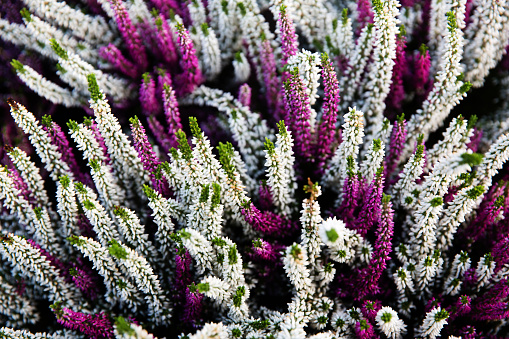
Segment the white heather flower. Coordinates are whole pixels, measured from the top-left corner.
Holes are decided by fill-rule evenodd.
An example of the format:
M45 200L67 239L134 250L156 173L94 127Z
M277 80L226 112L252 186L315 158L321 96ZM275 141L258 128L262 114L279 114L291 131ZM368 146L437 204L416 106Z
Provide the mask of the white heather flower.
M346 8L343 12L341 20L339 19L333 19L332 24L332 30L328 36L330 37L330 46L326 38L327 42L324 47L329 55L333 55L338 51L340 55L344 55L349 61L349 64L353 65L350 61L353 58L357 56L354 51L356 49L356 45L354 44L352 24L352 19L348 18ZM335 52L334 48L339 49ZM370 51L372 47L369 47ZM340 88L343 88L340 84ZM363 41L364 39L358 40ZM363 34L361 31L361 35Z
M427 313L422 325L421 326L418 331L422 337L428 337L433 339L440 335L440 332L445 324L447 324L447 318L449 317L449 313L445 309L441 309L441 307L434 308Z
M297 185L295 181L294 163L295 159L293 151L293 140L291 132L289 132L283 122L278 123L279 131L276 137L277 139L275 148L273 143L269 140L266 141L266 159L265 166L268 179L267 184L270 188L272 200L278 211L284 215L289 215L295 209L296 201L294 195Z
M29 66L20 64L16 71L19 78L32 90L42 97L56 104L61 104L67 107L79 106L81 105L80 98L75 91L71 91L65 88L63 88L43 77Z
M198 0L193 0L189 2L187 6L192 24L197 27L201 25L202 24L207 22L207 18L204 5L203 5L202 1Z
M369 264L371 261L372 254L373 252L373 248L367 239L361 239L359 243L356 248L356 252L357 252L356 256L360 258L363 263Z
M314 288L311 280L309 277L310 273L307 267L308 265L308 258L305 247L304 249L299 245L294 243L293 245L287 247L285 255L283 259L284 267L286 273L296 290L299 297L304 297L312 292Z
M23 24L12 23L5 19L0 18L0 36L4 41L8 41L20 47L26 48L30 50L35 51L45 57L57 60L53 52L49 47L38 44L38 40L30 33L27 27Z
M133 181L138 196L143 196L142 190L143 184L148 183L149 179L147 171L145 171L136 151L122 130L117 118L111 112L110 104L104 98L104 94L101 93L102 97L95 100L90 100L90 106L93 110L99 131L104 138L112 163L117 175L124 186L128 191L133 185Z
M214 30L204 23L198 29L198 34L200 41L201 48L200 52L202 56L200 59L203 65L201 68L204 72L208 80L212 80L216 78L221 71L221 56L218 41Z
M468 256L466 252L462 251L458 254L456 254L452 263L450 273L444 283L444 287L445 293L453 296L459 294L464 274L470 268L471 264L471 260Z
M479 291L481 287L485 286L490 280L493 276L494 270L496 266L496 263L491 255L491 253L487 253L480 259L477 265L476 272L476 277L478 278L477 285L477 290Z
M443 122L455 105L459 104L460 100L466 96L466 91L469 86L458 78L461 75L462 67L460 63L463 49L463 38L460 26L462 26L462 20L453 12L449 12L448 19L448 30L445 36L445 50L440 61L439 70L434 82L433 87L422 107L417 113L411 116L407 129L409 138L406 142L405 154L408 154L413 147L415 141L420 134L424 134L424 141L428 140L429 134L437 130L443 123ZM460 0L458 12L464 13L464 0Z
M139 290L135 288L132 284L121 272L109 252L107 247L103 246L91 238L81 236L77 237L75 236L70 239L70 243L92 262L99 275L103 277L106 288L105 299L109 304L114 305L119 302L126 305L134 311L144 302Z
M364 135L364 118L363 113L355 108L349 108L349 112L344 116L343 133L343 142L339 145L334 154L323 177L323 182L336 191L340 192L347 175L347 157L352 156L354 160L354 172L357 172L357 160L359 152L359 145L361 145Z
M233 138L237 144L248 169L248 173L252 175L258 171L264 157L263 142L268 135L269 139L273 133L266 125L266 121L261 119L260 115L252 112L248 108L244 106L230 94L217 89L213 89L202 85L198 88L182 102L196 104L202 106L206 105L217 108L220 112L225 113Z
M203 274L207 270L211 270L213 261L212 256L212 248L210 243L202 234L195 230L190 228L186 228L186 229L179 231L180 236L182 243L197 262L197 270L199 274Z
M113 32L103 17L84 14L81 10L73 8L64 2L53 0L48 0L42 3L37 0L23 0L26 6L33 12L50 22L56 23L60 27L67 29L74 35L92 44L106 44L113 40Z
M199 292L210 298L218 300L221 305L226 306L229 300L230 296L230 292L231 286L224 281L218 278L211 276L209 276L204 279L197 285Z
M56 146L51 143L51 139L48 133L41 127L33 114L27 111L24 106L12 100L8 100L11 110L11 114L18 126L22 128L25 133L29 135L30 140L41 160L45 165L46 170L50 173L50 177L56 182L60 176L65 175L74 178L73 174L70 170L68 164L62 160L62 156L58 151Z
M7 152L10 159L20 174L27 186L32 198L35 200L37 205L42 206L51 206L48 197L47 192L44 187L44 181L40 173L39 168L35 165L24 151L17 147L15 147Z
M385 146L384 142L379 139L374 139L372 143L369 147L366 155L366 159L362 163L360 167L360 171L362 175L367 181L369 184L373 180L377 170L381 167L384 159L385 151L384 152Z
M349 262L353 260L355 256L357 246L360 240L360 238L355 231L348 229L343 221L339 220L335 218L329 218L321 223L318 233L322 240L328 247L328 251L331 255L331 259L341 263Z
M437 255L429 256L424 257L419 259L419 261L416 266L416 282L418 290L427 292L433 284L435 280L441 272L442 267L443 263L443 259L439 256L440 254L438 251Z
M497 1L482 0L476 2L476 6L470 18L472 22L467 28L465 33L466 38L469 42L465 47L465 62L466 70L465 79L472 82L473 87L481 87L484 83L484 79L492 68L494 68L501 59L505 53L505 44L503 43L509 35L509 20L507 16L507 4L505 0Z
M466 151L466 145L473 133L473 129L468 129L468 125L467 120L461 117L457 117L452 120L449 126L443 134L443 139L435 144L432 149L428 150L426 159L427 161L426 167L428 171L440 160L454 153L462 153Z
M17 235L7 234L5 238L0 241L0 255L13 266L13 272L17 273L22 277L30 281L34 284L44 287L45 293L47 293L50 301L54 302L61 301L65 306L70 307L74 306L83 301L81 294L75 286L68 283L60 276L57 270L46 257L42 255L40 250L30 244L23 238Z
M311 197L303 201L302 206L300 221L303 231L301 237L301 244L306 250L310 264L310 268L312 272L312 278L315 278L320 266L321 242L319 231L323 220L320 214L320 205L316 200L321 194L321 189L319 185L315 184L316 185L308 185L306 191L311 194Z
M223 8L223 0L209 0L207 6L209 12L210 24L216 33L220 48L222 61L229 60L233 55L232 51L239 50L241 42L239 34L240 30L238 18L236 14L237 8L237 1L233 0L228 0Z
M25 295L21 295L17 290L16 286L7 281L4 277L0 276L0 297L2 301L0 304L0 314L5 315L6 317L5 326L21 327L25 324L35 324L39 321L40 315L35 306L32 300L31 300Z
M167 323L171 308L169 303L161 288L158 277L154 273L152 268L147 261L147 259L141 256L135 251L125 245L115 241L109 247L110 254L114 255L116 260L122 265L127 272L130 278L134 279L137 288L145 294L145 300L148 305L150 315L155 324L163 324Z
M393 188L394 194L399 200L399 204L407 204L406 200L413 197L412 193L416 187L416 180L420 177L422 173L425 160L424 153L424 145L418 145L415 153L411 155L409 159L405 165L399 179L396 183Z
M234 68L234 72L236 81L240 83L243 83L247 81L250 75L251 71L251 69L248 61L244 53L242 52L238 52L235 56L235 57L232 63Z
M0 334L2 338L9 339L65 339L66 337L65 335L61 335L56 333L52 334L47 333L43 332L39 332L34 334L26 330L15 330L11 328L6 327L2 327L0 330Z
M101 201L105 205L108 210L112 210L114 206L120 205L125 199L125 193L119 186L115 176L112 175L110 166L94 159L89 161L90 171L95 185L99 193Z
M301 78L306 89L306 93L309 97L310 105L314 105L318 97L317 92L319 86L320 72L319 66L321 63L321 59L319 53L313 53L304 49L302 51L289 58L287 63L289 71L293 70L296 68L298 69L300 78ZM315 118L312 116L310 123L312 129L315 124Z
M204 327L195 334L191 335L189 339L228 339L228 331L226 326L221 323L206 323Z
M389 338L396 339L401 338L406 331L406 326L402 320L399 317L396 311L389 307L382 307L377 313L376 318L375 316L376 323L380 331L381 331Z
M393 278L396 284L398 290L401 295L404 295L406 289L407 289L411 292L415 291L414 290L414 284L411 273L406 268L402 267L401 267L393 274Z
M374 41L373 62L368 65L369 70L367 75L368 79L362 95L363 103L362 110L365 114L367 125L369 129L366 133L368 143L378 136L383 122L383 114L385 107L385 100L390 91L392 80L392 70L395 63L396 53L396 37L399 30L397 26L399 22L398 18L400 5L398 0L378 1L374 7Z
M106 162L106 158L104 154L103 150L99 144L93 132L89 127L84 124L77 124L72 120L67 124L70 128L69 133L71 137L77 144L77 149L81 151L85 160L95 160L103 162ZM113 171L111 168L108 170Z
M348 52L351 56L348 60L347 68L345 71L345 75L339 78L339 86L342 90L341 94L342 98L340 105L341 109L344 110L348 108L348 106L353 104L359 97L360 93L363 89L361 85L361 78L364 73L366 65L370 58L373 47L374 32L373 25L369 24L362 28L362 29L356 45L352 47L353 52Z
M76 200L76 196L74 188L74 184L66 175L60 178L57 184L56 198L57 200L57 212L62 220L63 237L66 238L72 235L76 235L77 231L78 206Z

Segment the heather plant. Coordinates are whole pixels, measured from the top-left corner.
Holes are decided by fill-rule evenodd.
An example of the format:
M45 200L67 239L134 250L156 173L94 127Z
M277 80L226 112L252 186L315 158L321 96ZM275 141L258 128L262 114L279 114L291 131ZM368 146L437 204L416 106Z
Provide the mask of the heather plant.
M509 199L508 195L509 123L509 3L503 0L341 0L337 1L269 0L98 0L74 1L6 0L0 4L0 91L10 114L1 117L2 147L0 163L0 338L316 338L496 338L509 336Z

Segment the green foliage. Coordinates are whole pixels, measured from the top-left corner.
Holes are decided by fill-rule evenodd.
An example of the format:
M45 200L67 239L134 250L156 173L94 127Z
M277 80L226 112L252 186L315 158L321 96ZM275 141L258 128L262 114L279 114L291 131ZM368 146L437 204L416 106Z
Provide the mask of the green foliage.
M23 74L26 72L26 71L23 64L17 60L16 59L12 59L11 61L11 65L15 71L20 73Z
M108 247L108 252L114 257L120 259L126 259L127 257L127 252L114 238L107 243L111 246Z
M203 138L203 134L198 124L196 117L189 117L189 123L191 132L194 137L198 139L202 139Z
M66 175L62 175L64 176L59 177L59 181L61 185L65 188L68 188L70 184L70 178Z
M62 59L67 60L69 59L68 52L62 48L58 42L54 39L50 39L50 43L52 48L57 55Z
M103 99L104 95L102 94L100 90L96 79L95 74L91 73L87 75L87 79L89 87L89 92L91 96L92 101L96 102Z
M126 319L120 316L119 316L115 318L115 327L118 333L122 336L133 336L135 335L135 331L131 326L126 320Z

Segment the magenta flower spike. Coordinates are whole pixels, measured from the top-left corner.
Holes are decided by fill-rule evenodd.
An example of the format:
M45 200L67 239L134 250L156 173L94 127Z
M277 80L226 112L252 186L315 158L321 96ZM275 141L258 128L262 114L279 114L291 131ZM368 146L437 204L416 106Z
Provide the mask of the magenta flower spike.
M430 70L431 62L430 55L427 46L423 44L419 47L419 51L415 65L415 85L417 96L425 97L430 89Z
M279 121L281 112L281 102L280 98L281 94L280 90L281 86L280 81L277 75L277 68L273 49L269 42L271 41L265 39L262 42L260 54L263 77L265 88L265 95L269 112L271 114L274 121Z
M185 293L188 285L191 284L190 268L191 262L191 257L188 251L184 249L183 250L177 249L177 254L175 257L176 268L175 279L175 288L177 292L177 298L181 300L185 300Z
M238 92L238 99L241 104L246 107L250 108L251 104L251 97L252 91L250 86L246 83L242 85L241 85Z
M369 268L367 271L365 293L360 294L376 294L379 290L378 282L387 266L387 263L390 259L389 255L392 251L392 239L394 231L394 211L392 208L392 204L390 201L390 196L384 195L381 202L382 208L379 225L376 234L376 239Z
M389 152L384 167L384 177L388 179L393 173L396 168L405 145L407 133L406 124L406 120L404 120L404 115L403 113L397 117L397 121L393 127L391 134Z
M172 10L180 14L180 8L177 0L150 0L151 3L159 10L167 15L169 15L170 14Z
M113 325L107 314L103 312L96 314L87 314L73 311L69 308L61 307L60 303L54 303L51 307L56 316L58 323L69 329L76 330L93 339L114 338Z
M291 72L290 77L285 83L285 96L286 116L285 120L294 137L295 143L296 153L301 156L307 158L311 155L311 129L309 121L311 116L309 97L306 92L306 88L296 68Z
M126 9L122 1L118 0L109 0L115 13L115 19L123 39L127 46L127 49L132 59L142 72L148 67L148 62L146 52L140 36L132 22Z
M369 0L358 0L357 3L357 20L358 24L356 32L357 36L360 35L361 30L368 24L374 22L374 14L371 7L371 1Z
M458 317L465 315L471 312L471 304L472 300L469 296L465 295L461 295L463 296L458 297L457 301L453 304L451 309L450 310L450 321L452 321Z
M68 266L61 261L56 257L44 249L32 239L27 239L27 241L32 247L37 248L40 252L42 256L46 257L46 259L50 262L52 266L58 269L59 273L60 276L66 279L69 279L69 276L67 274L67 268Z
M83 174L80 169L74 156L73 150L69 144L70 143L58 124L52 121L51 116L47 115L42 117L43 127L49 134L53 145L57 146L58 152L62 155L62 160L66 162L78 181L88 182L90 178Z
M347 178L345 179L345 183L343 187L343 199L341 204L337 210L337 214L346 224L350 228L354 228L354 222L355 220L354 213L357 208L358 204L361 183L359 181L358 175L354 171L354 160L352 156L347 157Z
M259 203L262 210L270 210L274 207L272 198L272 194L270 188L266 183L266 181L262 181L260 184L259 189Z
M156 96L156 85L154 80L148 72L143 74L142 81L139 91L140 100L142 108L142 112L147 116L155 115L159 112L161 108Z
M470 141L467 145L467 149L468 147L473 152L477 152L477 151L483 135L483 131L482 130L477 128L478 127L474 127L474 132L471 138L470 137Z
M369 339L376 338L376 337L373 326L370 322L365 319L361 319L361 320L355 323L355 334L357 338L362 339Z
M154 23L156 27L155 35L155 39L157 43L157 46L160 52L162 57L167 64L173 65L177 60L177 55L176 48L173 41L171 29L166 20L165 16L161 14L154 17Z
M99 55L103 58L115 68L127 76L133 78L137 78L139 74L139 70L137 66L126 58L118 48L114 45L110 43L106 46L101 47L99 50Z
M369 300L365 300L362 305L361 310L362 314L371 322L375 322L375 318L377 314L377 313L382 307L381 301L377 300L373 301Z
M196 286L193 283L186 288L185 293L185 298L184 311L182 315L182 319L185 323L192 324L194 328L200 319L202 310L202 300L204 295L198 291Z
M262 239L258 239L253 241L252 249L253 251L253 257L268 261L275 263L281 255L277 249L272 245L268 242Z
M271 212L266 211L262 213L262 212L251 203L249 205L241 210L241 212L245 219L255 230L267 235L277 236L281 237L292 232L296 228L293 222L281 216Z
M165 128L159 121L156 117L152 116L148 117L147 118L147 123L148 125L150 130L156 139L158 144L162 146L164 150L168 150L172 147L174 147L169 136L168 135L165 130Z
M380 217L380 209L382 200L384 180L383 173L383 166L377 172L375 177L365 193L362 208L357 219L355 223L355 228L358 232L360 234L365 237L367 233L374 225Z
M402 104L405 94L403 84L403 77L408 67L407 64L405 49L406 49L406 31L402 25L396 39L396 55L395 64L393 68L391 89L387 97L385 102L387 106L386 110L393 116L401 112Z
M335 71L327 54L322 54L322 75L324 87L324 102L322 107L323 111L321 124L320 124L317 138L316 155L319 159L318 168L323 172L325 162L332 156L332 147L335 137L336 126L338 110L338 105L340 100L339 91L339 82Z
M286 65L288 60L291 56L296 55L298 51L298 45L297 38L293 21L289 16L286 10L286 6L281 6L278 21L281 37L281 47L283 52L282 59L282 66Z
M16 168L10 168L8 173L9 177L13 180L14 187L18 190L19 190L24 199L32 203L33 203L32 193L29 189L27 184L23 179L19 173Z
M162 90L162 96L164 112L166 120L168 127L167 131L168 131L167 135L169 136L169 143L170 147L177 147L178 145L176 134L176 132L182 129L182 126L180 116L180 111L179 109L175 91L172 86L171 79L169 75L159 76L159 84L161 84Z
M502 195L504 191L496 190L490 200L483 203L479 212L475 218L468 226L464 231L467 238L473 241L477 241L480 237L484 235L488 227L494 223L497 217L504 208L505 206L505 197Z
M71 268L70 267L69 272L72 277L72 280L75 284L82 292L86 296L91 299L97 299L97 285L95 281L91 275L87 272L76 265Z
M98 127L97 123L93 120L89 118L85 118L84 120L84 124L88 127L90 128L93 133L96 140L102 149L105 160L104 162L107 164L111 164L111 160L108 151L104 138L101 134Z
M182 24L177 24L178 47L181 55L180 64L183 72L179 77L178 95L180 96L191 93L198 85L202 83L203 79L202 73L199 66L199 62L197 57L195 48L188 31Z

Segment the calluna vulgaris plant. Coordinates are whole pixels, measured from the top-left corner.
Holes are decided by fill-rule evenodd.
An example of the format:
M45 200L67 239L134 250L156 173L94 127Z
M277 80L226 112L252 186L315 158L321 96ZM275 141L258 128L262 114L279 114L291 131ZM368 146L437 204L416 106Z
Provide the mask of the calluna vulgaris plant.
M1 120L3 147L0 162L0 338L437 338L496 338L509 336L509 207L509 56L509 2L505 0L212 0L3 0L0 5L0 88L5 114Z

